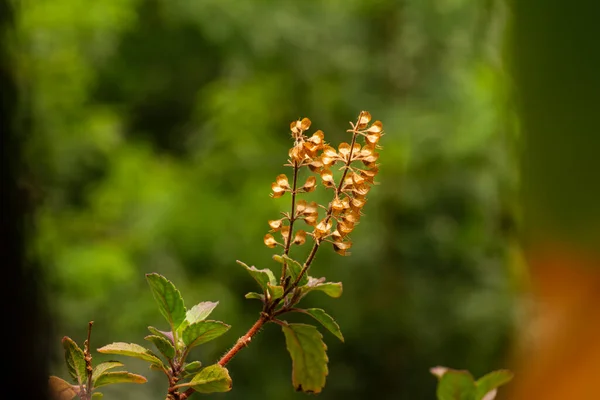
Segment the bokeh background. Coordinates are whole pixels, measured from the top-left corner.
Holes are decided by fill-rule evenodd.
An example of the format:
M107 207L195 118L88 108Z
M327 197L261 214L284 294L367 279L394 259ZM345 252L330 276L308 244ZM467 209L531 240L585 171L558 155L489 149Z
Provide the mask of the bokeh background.
M503 1L415 0L241 1L237 0L20 0L18 10L19 78L25 84L26 122L31 132L25 144L26 178L36 205L36 231L30 249L43 263L53 324L52 374L64 375L60 338L65 334L83 343L88 321L94 320L93 347L117 341L142 343L148 325L165 328L143 277L146 272L160 272L179 286L188 307L202 300L221 301L213 316L233 325L227 334L192 353L205 364L213 362L255 321L260 305L242 296L254 288L252 279L234 261L240 259L251 265L277 268L262 240L271 220L287 205L269 197L270 183L283 171L290 143L289 122L308 116L333 144L345 139L348 125L364 109L383 122L387 133L382 139L380 185L372 190L363 220L354 233L353 255L342 258L329 249L321 249L312 273L344 284L344 295L338 300L316 295L305 304L326 308L339 322L347 342L343 344L324 331L331 364L323 399L364 399L376 393L380 399L434 399L436 381L428 369L440 365L470 370L476 377L507 364L513 328L520 318L515 305L526 277L516 238L519 210L515 197L518 179L515 146L517 130L502 53L507 10ZM291 387L291 365L280 329L270 325L228 365L235 384L229 399L302 399ZM132 359L125 359L128 369L151 378L147 385L122 385L104 390L107 399L165 399L165 378Z

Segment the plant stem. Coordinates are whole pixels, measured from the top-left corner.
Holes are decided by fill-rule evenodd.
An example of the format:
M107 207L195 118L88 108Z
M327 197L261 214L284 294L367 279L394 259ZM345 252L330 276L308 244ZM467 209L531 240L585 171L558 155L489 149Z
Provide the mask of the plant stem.
M286 243L285 242L284 254L288 256L290 249L291 245L291 241L293 233L293 227L295 219L295 204L296 196L297 182L299 167L298 163L295 159L293 164L294 172L292 185L291 198L291 209L289 221L290 221L289 228L288 237ZM283 261L282 270L280 282L281 285L284 285L287 269L287 261Z
M266 301L264 309L259 318L254 324L217 363L223 367L228 364L235 355L243 348L248 346L252 339L260 330L264 324L270 321L283 325L284 323L274 317L296 309L290 308L284 308L274 311L278 304L293 290L297 287L304 274L306 274L312 263L321 244L321 240L317 239L310 252L305 262L301 271L293 282L284 289L283 295L273 300L270 304ZM296 194L297 178L299 167L296 161L294 161L294 173L292 191L292 203L290 219L290 228L287 242L284 249L284 254L288 255L291 244L292 230L295 217L295 198ZM358 134L357 130L362 116L362 111L359 115L356 125L352 125L352 129L353 135L349 155L344 167L344 171L342 175L339 183L335 190L335 197L339 196L348 170L351 163L354 146ZM180 395L179 400L185 400L195 392L194 388L190 388ZM333 206L330 202L326 215L326 223L330 220L333 214ZM287 263L285 261L282 268L281 284L285 281Z
M90 321L88 324L88 329L87 338L84 344L84 355L86 366L87 378L86 391L85 391L87 399L91 399L92 393L92 377L93 371L92 362L92 358L90 350L90 346L91 332L94 321Z

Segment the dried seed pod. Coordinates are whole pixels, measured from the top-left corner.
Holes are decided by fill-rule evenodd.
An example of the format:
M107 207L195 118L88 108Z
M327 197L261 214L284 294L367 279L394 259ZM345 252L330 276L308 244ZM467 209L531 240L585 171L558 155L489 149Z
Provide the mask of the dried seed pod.
M295 235L293 239L293 243L297 245L301 245L305 243L306 239L306 232L303 230L298 230Z
M281 229L283 223L283 219L280 219L276 220L269 220L268 223L272 230L273 231L277 231L280 229Z
M305 183L300 189L301 190L305 192L311 192L315 190L316 184L316 178L313 176L309 176L311 177L308 177Z
M272 248L276 247L278 244L274 237L270 234L266 234L263 239L264 243L267 247Z

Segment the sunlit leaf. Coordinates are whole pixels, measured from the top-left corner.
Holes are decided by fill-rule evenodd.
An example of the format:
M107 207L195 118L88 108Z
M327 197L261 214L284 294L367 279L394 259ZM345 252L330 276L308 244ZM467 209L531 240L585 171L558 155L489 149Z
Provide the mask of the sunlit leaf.
M197 304L187 311L185 321L180 325L179 331L181 331L190 324L206 319L219 304L218 300L217 302L204 301Z
M488 373L476 381L476 395L475 400L483 400L488 393L495 390L501 386L506 384L512 380L514 375L511 371L507 370L499 370Z
M113 368L121 367L124 365L120 362L116 361L107 361L109 362L104 362L99 364L93 369L92 378L92 382L94 383L99 376Z
M219 321L208 321L200 321L189 325L182 333L182 338L186 346L189 348L197 346L212 340L220 336L229 330L231 326Z
M199 393L205 393L226 392L232 389L232 382L227 369L218 364L214 364L205 368L198 373L194 377L190 382L190 386Z
M282 286L277 285L273 285L269 283L267 285L268 291L272 299L273 298L279 298L283 296L284 290Z
M141 375L135 374L128 372L121 371L117 372L107 372L99 376L95 382L95 388L111 384L120 383L132 383L139 384L146 383L147 379Z
M185 319L186 310L185 308L183 299L179 291L172 282L171 282L164 277L156 273L146 274L147 280L153 295L159 307L159 310L168 322L172 331L175 331Z
M312 291L321 291L329 296L334 298L338 298L342 295L343 287L341 282L333 283L335 282L325 282L325 278L318 278L309 277L308 283L301 288L303 295Z
M286 345L292 359L292 380L295 390L310 393L320 393L325 384L328 373L326 349L328 349L322 340L322 336L315 326L303 324L289 324L282 327L286 340Z
M246 300L247 299L255 299L259 300L264 301L264 294L260 294L255 292L250 292L245 295Z
M98 349L97 350L98 352L106 354L111 354L122 355L140 359L151 363L162 368L163 364L161 360L154 353L147 349L137 344L133 343L115 342L116 343L109 344Z

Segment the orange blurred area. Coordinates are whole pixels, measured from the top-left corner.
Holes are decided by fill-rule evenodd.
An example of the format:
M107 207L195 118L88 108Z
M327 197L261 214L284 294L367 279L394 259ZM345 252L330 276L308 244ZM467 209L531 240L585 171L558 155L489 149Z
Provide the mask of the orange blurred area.
M600 256L563 243L549 243L529 251L528 257L532 282L532 291L534 302L533 314L526 326L522 327L520 348L514 369L515 377L509 399L520 400L540 399L551 400L582 399L596 399L600 397L596 381L600 371L600 319L597 314L600 307Z

